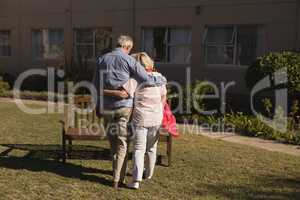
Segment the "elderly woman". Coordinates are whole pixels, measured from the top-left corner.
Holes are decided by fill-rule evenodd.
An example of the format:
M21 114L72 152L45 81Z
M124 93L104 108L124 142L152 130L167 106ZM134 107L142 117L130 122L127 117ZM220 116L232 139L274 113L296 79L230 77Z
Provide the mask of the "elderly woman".
M133 178L132 182L128 186L129 188L138 189L139 185L142 180L144 168L144 158L146 153L148 158L145 166L146 172L145 170L146 179L151 179L152 175L153 176L156 159L157 146L159 135L158 130L160 129L163 117L163 110L166 99L167 90L165 85L158 87L144 87L143 85L139 85L135 91L134 110L133 108L132 120L134 137L133 168ZM150 74L154 76L163 76L159 73L154 71L154 63L150 57L145 53L139 53L133 55L141 65L145 67L146 71ZM129 80L129 82L124 85L124 89L131 94L135 85L134 80Z

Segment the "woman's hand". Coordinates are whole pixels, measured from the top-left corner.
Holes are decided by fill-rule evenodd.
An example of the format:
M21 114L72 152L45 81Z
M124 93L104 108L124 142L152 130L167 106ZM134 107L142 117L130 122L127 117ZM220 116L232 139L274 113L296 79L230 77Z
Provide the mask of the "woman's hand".
M129 95L126 90L122 89L118 90L105 90L103 91L104 95L105 96L118 97L122 99L126 99L129 98Z
M119 93L119 97L123 98L124 99L130 98L129 97L129 95L126 90L120 90Z

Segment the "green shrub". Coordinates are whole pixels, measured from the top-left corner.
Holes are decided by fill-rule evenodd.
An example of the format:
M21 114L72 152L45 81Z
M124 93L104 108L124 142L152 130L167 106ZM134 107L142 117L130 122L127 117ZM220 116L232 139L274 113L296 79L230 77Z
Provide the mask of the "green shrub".
M233 125L235 128L236 132L242 135L253 137L258 137L266 139L275 140L281 142L292 144L300 145L300 131L298 130L290 130L285 133L280 132L275 130L267 125L263 122L261 121L259 115L258 117L246 115L240 112L238 113L229 113L225 115L225 125ZM208 117L201 117L201 123L207 123L212 124L217 122L219 118L210 116ZM200 122L200 117L199 120Z
M6 82L2 80L0 80L0 95L9 90L10 88L9 84Z
M206 109L208 104L203 97L203 95L210 94L214 91L212 87L208 85L206 81L196 81L196 82L192 84L185 87L182 91L178 91L178 88L174 87L169 87L168 90L168 98L171 105L172 109L179 107L183 109L180 109L177 111L179 112L174 114L180 115L186 117L192 118L193 115L199 115L200 112L205 110ZM211 98L210 100L210 104L212 102Z
M0 77L2 77L1 81L2 79L3 81L8 83L10 86L10 88L12 88L14 84L16 77L16 76L7 72L1 72L0 70Z
M246 75L246 82L249 89L253 88L257 82L261 80L267 76L270 76L272 82L274 79L274 72L284 68L287 68L288 77L288 81L286 85L290 94L294 95L296 93L300 92L300 54L295 52L282 52L280 53L270 53L264 56L257 59L248 69ZM273 84L273 88L275 87Z
M266 114L270 118L274 117L275 111L279 109L274 105L275 101L274 91L275 89L283 87L288 89L288 114L288 123L290 131L294 132L298 129L300 116L299 102L300 90L300 54L295 52L289 52L285 52L275 53L270 53L264 56L257 59L248 69L246 75L246 81L249 89L253 88L259 81L266 77L270 77L271 87L261 92L254 98L256 107L260 108L263 112L262 113ZM274 73L284 68L286 68L287 72L287 83L283 83L280 85L275 85L274 80ZM260 106L262 102L262 109Z

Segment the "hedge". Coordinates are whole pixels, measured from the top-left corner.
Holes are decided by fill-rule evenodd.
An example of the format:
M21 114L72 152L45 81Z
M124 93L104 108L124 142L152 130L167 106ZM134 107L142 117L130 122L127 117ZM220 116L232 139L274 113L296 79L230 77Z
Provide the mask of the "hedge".
M248 69L245 77L247 85L250 90L261 80L266 77L269 76L273 85L273 88L275 88L274 81L274 73L282 69L286 68L288 76L288 81L285 85L288 89L289 93L293 96L300 91L300 54L295 52L291 52L285 51L286 52L270 53L257 59Z

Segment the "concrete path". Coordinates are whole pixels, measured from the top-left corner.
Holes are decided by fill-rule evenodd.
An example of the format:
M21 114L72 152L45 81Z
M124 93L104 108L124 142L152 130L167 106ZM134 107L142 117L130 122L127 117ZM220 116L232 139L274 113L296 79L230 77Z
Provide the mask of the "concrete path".
M23 100L22 98L22 103L27 104L32 104L36 105L45 106L49 105L54 106L58 104L59 103L53 102L42 101L34 100ZM4 98L0 97L0 102L5 102L16 103L15 99L9 98Z
M279 152L289 154L289 155L300 156L300 146L294 145L285 144L274 141L261 139L259 138L242 136L232 133L212 133L200 127L197 127L193 125L179 125L181 129L183 128L188 131L197 134L205 136L210 138L224 141L246 145L258 148L263 149L274 152Z

